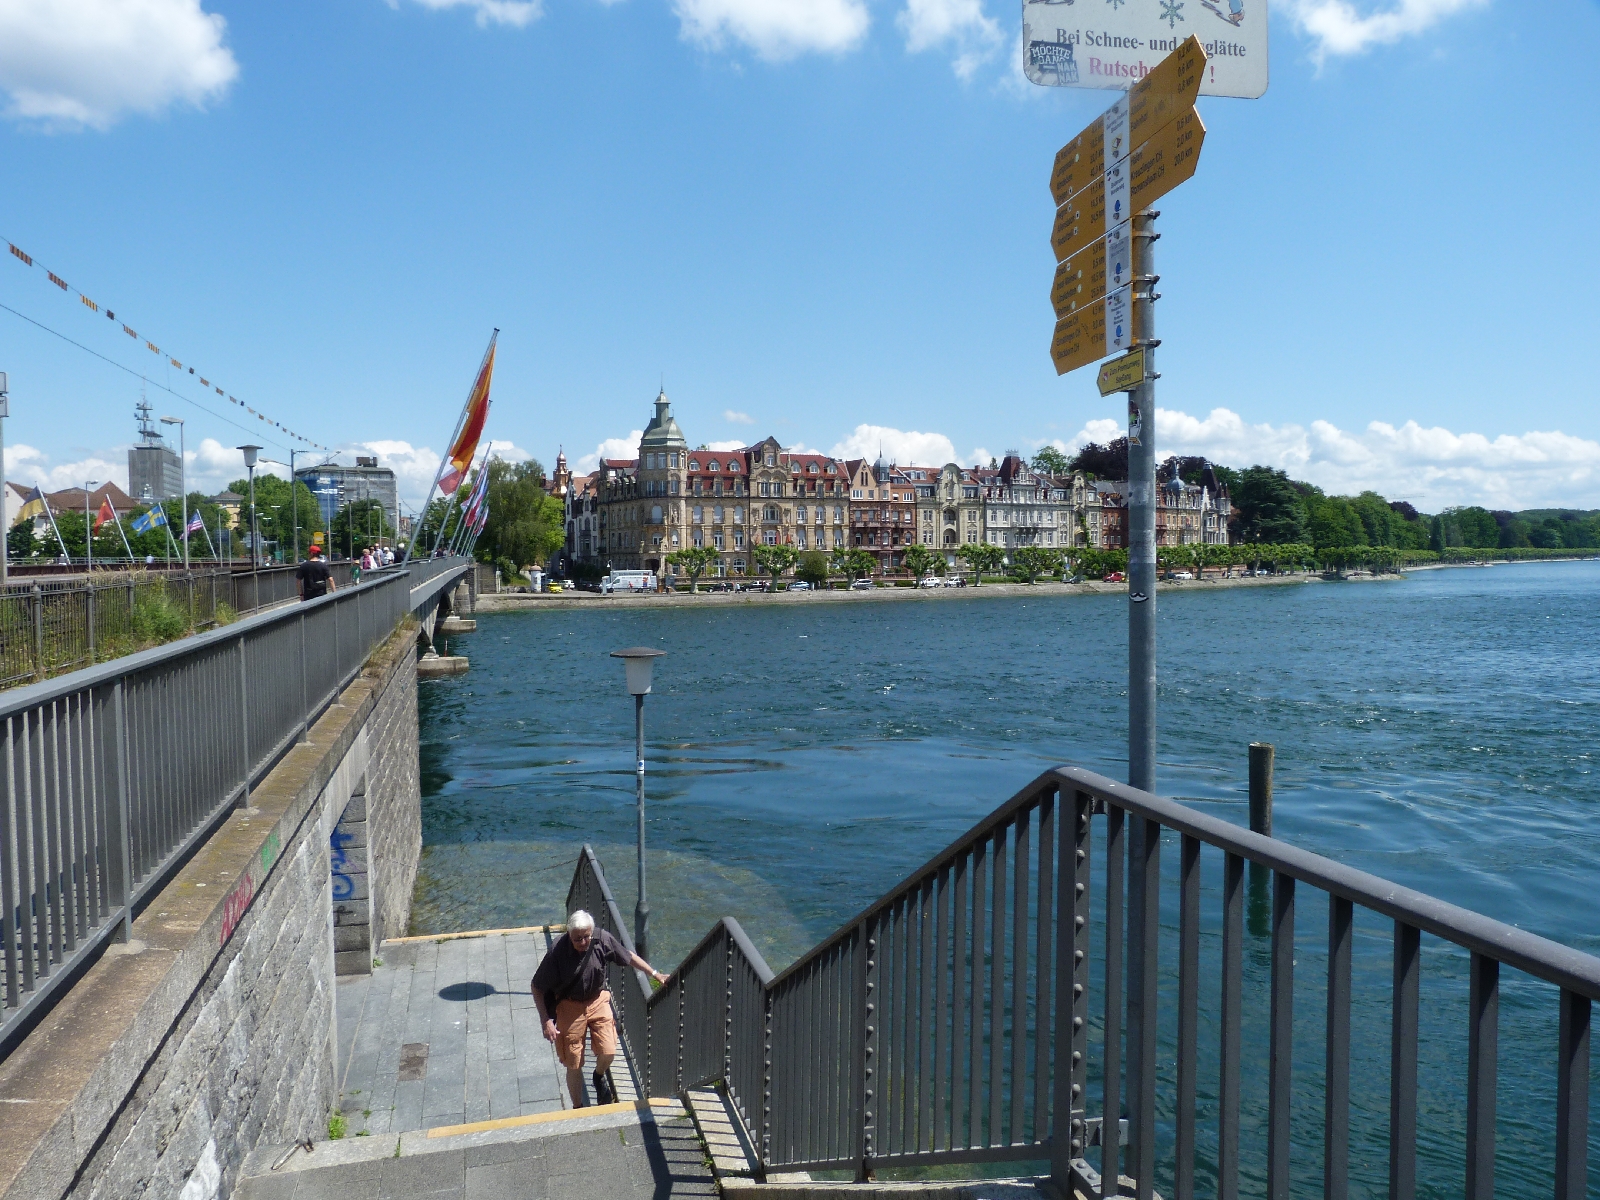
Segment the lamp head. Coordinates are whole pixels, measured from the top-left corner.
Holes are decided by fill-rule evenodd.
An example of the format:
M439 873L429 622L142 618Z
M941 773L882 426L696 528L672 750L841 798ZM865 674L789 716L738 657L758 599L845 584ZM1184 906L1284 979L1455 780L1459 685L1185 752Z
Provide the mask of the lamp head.
M263 447L256 445L242 445L236 448L243 452L245 465L248 469L253 470L257 463L257 456L259 451Z
M161 423L171 425L184 425L184 419L168 416L163 416L159 418Z
M649 694L651 690L651 677L654 658L665 656L665 652L648 647L634 647L611 652L611 657L623 659L625 665L627 689L630 694L637 696Z

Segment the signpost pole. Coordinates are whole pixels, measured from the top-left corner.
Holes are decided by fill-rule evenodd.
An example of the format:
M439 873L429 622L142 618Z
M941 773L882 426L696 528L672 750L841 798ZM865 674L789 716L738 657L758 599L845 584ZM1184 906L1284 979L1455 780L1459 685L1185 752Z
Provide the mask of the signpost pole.
M1155 212L1147 208L1134 216L1134 284L1141 301L1134 304L1135 341L1144 347L1145 380L1129 393L1129 486L1130 494L1129 517L1129 785L1154 792L1156 781L1156 485L1153 288L1156 281L1153 252Z

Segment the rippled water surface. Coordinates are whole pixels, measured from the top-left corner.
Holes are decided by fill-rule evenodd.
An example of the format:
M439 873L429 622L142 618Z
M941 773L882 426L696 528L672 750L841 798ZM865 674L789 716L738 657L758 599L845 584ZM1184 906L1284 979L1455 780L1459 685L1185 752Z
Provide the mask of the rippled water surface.
M479 616L478 632L452 642L473 661L468 676L421 686L424 846L412 932L512 926L559 919L578 846L595 844L625 914L634 906L632 705L609 649L645 643L665 650L646 709L653 959L672 965L722 913L735 915L778 969L1050 765L1072 761L1121 779L1125 774L1125 599L1060 595L1044 588L1024 599L969 594L832 605L813 601L644 611L613 607ZM1248 742L1277 744L1276 834L1285 840L1592 952L1599 952L1600 820L1594 762L1600 716L1600 562L1421 571L1402 581L1303 584L1206 592L1162 591L1160 617L1160 790L1245 824ZM1370 921L1357 930L1357 1020L1372 1025L1357 1035L1357 1115L1356 1194L1385 1192L1387 1163L1361 1160L1363 1116L1387 1123L1388 926ZM1553 1029L1542 994L1528 996L1526 1019L1502 1018L1501 1145L1514 1133L1547 1178L1548 1119L1520 1103L1553 1094ZM1321 965L1327 906L1303 894L1296 1007L1297 1187L1320 1153ZM1423 1104L1446 1128L1438 1145L1424 1138L1424 1161L1439 1164L1424 1194L1459 1194L1460 1062L1423 1054ZM1464 1048L1465 1014L1455 1002L1465 964L1425 938L1423 1007ZM1505 1012L1520 1012L1516 980L1508 980ZM1265 990L1264 960L1251 959L1250 978ZM1320 1193L1320 1167L1304 1187Z

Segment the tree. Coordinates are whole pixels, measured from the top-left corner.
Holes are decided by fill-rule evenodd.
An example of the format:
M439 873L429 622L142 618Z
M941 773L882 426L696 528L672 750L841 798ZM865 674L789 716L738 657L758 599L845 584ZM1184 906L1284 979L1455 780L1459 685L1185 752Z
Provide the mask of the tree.
M483 531L475 546L475 557L482 562L508 561L519 567L544 563L565 545L565 513L562 501L545 490L545 471L536 459L514 464L498 458L491 458L487 465L489 480L487 495L488 513ZM464 503L476 481L476 472L471 480L463 483L459 503ZM419 551L432 543L419 542Z
M343 552L349 558L357 558L366 550L392 535L393 531L388 524L382 504L376 498L347 503L335 515L329 535L331 549Z
M926 546L919 543L913 543L907 547L904 556L904 566L912 573L913 577L919 579L933 572L936 564L942 562L942 557Z
M1105 445L1090 443L1077 452L1069 463L1069 472L1082 473L1101 480L1124 480L1128 478L1128 444L1126 436Z
M1306 526L1306 504L1300 492L1284 471L1257 465L1241 471L1238 485L1231 497L1239 540L1250 542L1289 543L1303 540Z
M710 569L716 566L720 559L719 553L712 547L699 546L686 548L667 555L667 562L674 567L679 569L690 579L691 593L698 593L698 579Z
M826 586L829 573L829 563L826 555L819 551L813 550L800 555L796 570L797 577L818 588Z
M286 562L294 557L293 532L298 525L301 557L312 543L312 533L327 530L320 507L311 491L302 480L295 480L292 490L289 481L267 473L258 473L255 479L256 519L262 543L275 545L275 557ZM245 498L238 512L237 527L242 537L247 538L251 530L250 487L248 478L230 482L228 489ZM168 519L175 527L180 517L170 504L165 507ZM210 525L215 537L214 509ZM182 532L174 528L174 535Z
M1035 455L1030 465L1034 471L1053 476L1064 476L1071 473L1071 464L1067 456L1054 446L1047 445L1041 448Z
M19 522L10 529L6 538L7 556L13 560L36 557L41 551L41 544L35 536L32 522L24 520Z
M877 566L877 560L872 554L860 548L836 547L830 555L830 564L833 570L846 576L852 583L858 578L872 574Z
M1001 547L987 543L966 543L957 550L957 555L967 562L973 573L975 586L981 584L982 574L986 571L992 573L1000 567L1004 559L1004 551Z
M797 560L799 554L791 545L757 545L753 548L752 555L759 567L768 572L775 586L779 576L793 566Z
M1060 568L1060 555L1058 551L1046 547L1024 546L1014 550L1012 557L1014 573L1021 577L1024 583L1033 584L1040 576L1056 573Z

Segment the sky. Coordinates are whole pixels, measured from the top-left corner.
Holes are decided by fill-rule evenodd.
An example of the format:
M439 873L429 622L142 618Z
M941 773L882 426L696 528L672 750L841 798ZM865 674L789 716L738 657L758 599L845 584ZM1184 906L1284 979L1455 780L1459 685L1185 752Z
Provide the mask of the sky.
M792 447L934 465L1117 437L1125 406L1097 394L1092 367L1058 378L1049 359L1053 153L1111 102L1112 92L1029 85L1020 72L1020 4L981 0L289 0L267 5L201 0L0 0L0 237L33 257L31 268L0 245L0 368L10 375L6 475L56 488L125 477L137 401L183 420L191 488L211 491L244 474L238 444L262 442L265 456L374 453L398 472L405 501L421 503L492 330L500 329L489 436L504 456L591 467L599 454L628 455L663 382L690 443L732 447L771 435ZM1270 8L1271 86L1260 100L1201 97L1207 135L1196 176L1160 201L1157 451L1267 464L1341 494L1370 488L1428 511L1458 504L1600 508L1596 265L1600 136L1589 92L1600 34L1597 0L1279 0Z

